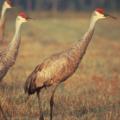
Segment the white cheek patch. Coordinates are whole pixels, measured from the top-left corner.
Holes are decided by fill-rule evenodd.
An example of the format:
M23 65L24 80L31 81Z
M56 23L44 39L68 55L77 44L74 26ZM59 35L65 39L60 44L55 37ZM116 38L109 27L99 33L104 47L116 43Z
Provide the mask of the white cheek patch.
M18 16L18 19L23 22L27 22L28 21L24 18L20 16Z
M100 13L98 13L100 12L95 11L96 15L99 16L104 15Z
M104 15L103 14L96 11L95 12L95 13L98 19L99 18L104 18Z

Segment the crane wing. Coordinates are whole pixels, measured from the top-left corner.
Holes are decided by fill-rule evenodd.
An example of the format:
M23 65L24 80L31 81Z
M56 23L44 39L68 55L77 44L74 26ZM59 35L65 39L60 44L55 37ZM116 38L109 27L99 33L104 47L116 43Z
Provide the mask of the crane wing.
M37 72L37 76L36 83L37 87L43 86L43 84L47 82L47 84L52 84L54 82L58 82L63 75L66 70L67 63L67 59L65 57L61 57L58 59L55 58L57 57L52 57L52 58L45 61L44 61L41 71L39 71Z

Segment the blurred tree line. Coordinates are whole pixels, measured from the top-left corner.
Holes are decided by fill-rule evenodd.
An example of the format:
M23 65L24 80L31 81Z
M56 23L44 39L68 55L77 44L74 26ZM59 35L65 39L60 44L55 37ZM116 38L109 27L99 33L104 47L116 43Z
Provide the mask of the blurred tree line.
M93 9L97 7L103 7L109 10L120 10L120 0L12 0L14 3L15 4L22 7L23 9L28 10L45 10L58 11L73 10L79 11L82 10L88 10ZM0 1L4 1L2 0L0 0Z

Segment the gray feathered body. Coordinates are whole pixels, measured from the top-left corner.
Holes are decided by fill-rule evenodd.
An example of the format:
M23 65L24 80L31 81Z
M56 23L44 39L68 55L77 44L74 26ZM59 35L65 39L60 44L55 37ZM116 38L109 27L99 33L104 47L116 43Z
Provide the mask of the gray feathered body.
M12 67L15 63L18 53L20 45L21 38L20 31L20 26L17 32L15 32L15 36L14 34L15 38L14 36L13 39L8 46L8 47L0 52L0 81L1 81L8 71L10 67ZM17 36L16 34L17 33Z
M0 22L0 41L3 41L4 35L4 24L3 26Z
M64 52L53 55L50 57L44 60L44 62L37 66L33 72L31 73L26 82L25 89L26 93L28 91L29 93L33 92L34 94L34 91L38 88L40 88L44 86L49 86L55 84L56 84L65 80L71 75L74 73L77 67L79 62L76 62L75 64L74 60L75 58L72 56L68 56L68 53L69 51L65 52Z
M28 77L25 84L25 92L29 94L32 94L38 90L39 90L44 87L50 86L54 84L59 84L59 83L64 81L74 73L78 67L79 64L86 51L88 45L91 39L94 32L94 29L90 30L92 31L86 33L84 39L80 41L76 44L71 47L71 48L59 53L53 55L48 58L47 58L39 65L35 68L35 69Z
M0 82L2 80L8 71L10 67L12 67L14 65L16 58L15 58L12 56L6 57L7 53L8 50L3 50L5 51L1 51L0 54Z

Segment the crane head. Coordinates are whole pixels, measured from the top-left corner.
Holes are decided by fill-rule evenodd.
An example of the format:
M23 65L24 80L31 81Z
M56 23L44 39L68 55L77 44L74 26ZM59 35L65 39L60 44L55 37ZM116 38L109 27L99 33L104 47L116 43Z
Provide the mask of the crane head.
M5 0L4 5L5 9L6 7L7 9L12 8L13 4L12 0Z
M20 12L18 15L17 20L23 22L23 23L29 21L27 20L32 19L24 12Z
M106 13L104 9L100 8L97 8L94 13L94 17L95 15L97 19L102 19L110 17L110 18L115 19L117 18L111 15Z

